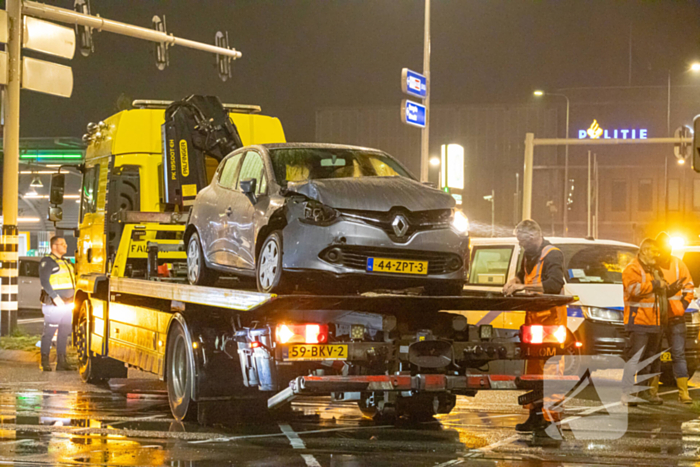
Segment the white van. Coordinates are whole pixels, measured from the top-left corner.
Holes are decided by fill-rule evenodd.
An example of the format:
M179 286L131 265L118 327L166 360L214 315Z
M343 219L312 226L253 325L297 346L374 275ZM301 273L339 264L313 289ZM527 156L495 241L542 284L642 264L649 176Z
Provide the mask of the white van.
M580 350L582 355L623 355L626 342L623 321L624 304L623 299L622 272L627 264L637 255L638 246L617 241L551 237L546 239L563 252L565 260L565 294L578 297L577 301L568 306L568 326L580 344ZM522 260L522 251L516 238L471 238L471 265L466 290L492 291L500 293L504 284L515 276ZM524 321L525 312L467 311L468 323L473 324L492 324L502 338L514 338ZM686 320L688 334L686 353L689 369L697 368L700 355L698 340L700 321L696 306L688 308ZM700 246L697 252L697 272L700 276ZM670 355L665 355L661 360L670 362Z

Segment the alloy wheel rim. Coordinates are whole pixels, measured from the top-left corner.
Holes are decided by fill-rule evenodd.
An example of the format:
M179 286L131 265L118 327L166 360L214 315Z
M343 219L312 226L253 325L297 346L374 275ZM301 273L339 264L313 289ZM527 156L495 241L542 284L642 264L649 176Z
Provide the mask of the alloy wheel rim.
M273 285L278 273L279 249L276 241L271 240L264 245L261 257L261 262L259 276L260 283L264 288L268 288Z
M199 253L199 249L196 240L190 240L189 250L187 255L188 273L188 278L191 283L196 283L198 279L199 275L199 260L200 262Z

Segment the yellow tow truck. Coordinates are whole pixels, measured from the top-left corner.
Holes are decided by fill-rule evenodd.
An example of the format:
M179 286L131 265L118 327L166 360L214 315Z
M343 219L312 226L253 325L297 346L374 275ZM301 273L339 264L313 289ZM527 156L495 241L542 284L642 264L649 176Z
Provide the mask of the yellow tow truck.
M508 297L480 294L443 297L400 295L271 295L243 288L232 281L227 288L188 285L186 278L186 253L182 241L189 208L198 191L210 182L220 159L234 149L247 145L285 142L284 132L278 119L260 114L256 106L227 105L210 96L192 96L181 101L134 101L134 109L122 111L97 124L90 124L84 139L89 142L82 171L81 204L77 254L77 287L73 339L78 351L80 377L88 384L126 375L129 366L156 374L167 383L170 409L177 420L205 417L204 407L262 410L280 408L298 396L328 394L337 400L355 400L367 416L407 415L417 417L449 412L454 407L456 395L474 395L478 390L527 388L537 384L533 379L472 373L494 359L520 359L523 351L519 344L494 342L490 327L470 324L462 314L442 310L541 310L572 301L565 296ZM60 172L52 178L50 218L57 219L62 197ZM572 342L540 342L562 354Z

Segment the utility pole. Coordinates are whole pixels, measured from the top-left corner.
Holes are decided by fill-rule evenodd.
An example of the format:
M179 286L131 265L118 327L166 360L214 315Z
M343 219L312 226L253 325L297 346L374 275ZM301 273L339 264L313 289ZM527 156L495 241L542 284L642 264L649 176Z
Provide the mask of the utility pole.
M429 133L430 111L430 89L431 85L430 70L430 55L431 51L430 34L430 0L425 0L424 33L423 74L426 78L427 92L424 102L425 108L425 126L422 130L421 135L421 153L420 176L422 182L428 181L429 171Z
M19 128L22 32L23 28L21 0L6 0L6 8L8 19L9 35L7 48L8 56L8 79L5 92L6 96L3 135L4 164L3 177L3 223L0 238L0 295L0 335L9 335L16 322L18 306L17 298L18 290L18 202L19 146Z

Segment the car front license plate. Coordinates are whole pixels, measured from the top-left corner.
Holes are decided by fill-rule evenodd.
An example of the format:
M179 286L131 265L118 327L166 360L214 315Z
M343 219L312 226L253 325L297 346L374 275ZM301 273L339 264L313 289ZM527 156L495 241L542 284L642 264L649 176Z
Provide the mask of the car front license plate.
M371 257L367 259L366 272L377 272L397 274L407 274L428 275L428 261L401 260L385 258Z
M672 362L672 357L670 352L663 352L660 358L661 362Z
M291 345L283 350L283 359L286 361L308 361L331 360L347 360L348 356L348 345L316 345L300 344L298 345Z

